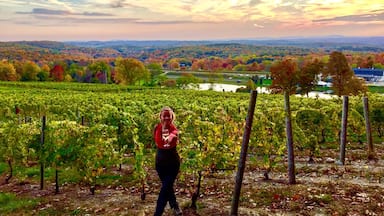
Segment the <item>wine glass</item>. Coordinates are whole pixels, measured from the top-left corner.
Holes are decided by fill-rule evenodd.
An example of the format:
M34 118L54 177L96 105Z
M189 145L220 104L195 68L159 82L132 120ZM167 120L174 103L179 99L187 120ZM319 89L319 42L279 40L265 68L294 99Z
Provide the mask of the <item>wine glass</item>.
M166 148L170 147L170 144L168 142L168 138L170 134L169 135L169 130L164 128L163 127L162 134L162 138L165 143L163 146Z

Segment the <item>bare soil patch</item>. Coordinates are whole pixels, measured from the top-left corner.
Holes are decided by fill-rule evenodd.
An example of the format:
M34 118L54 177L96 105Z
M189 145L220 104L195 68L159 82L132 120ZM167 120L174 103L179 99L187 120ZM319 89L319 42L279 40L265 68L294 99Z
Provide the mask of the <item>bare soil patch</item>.
M347 154L348 158L344 166L335 164L335 155L330 153L322 153L322 157L315 158L315 163L311 164L307 163L307 157L297 154L296 161L296 175L297 185L287 185L288 178L285 165L278 166L270 174L271 180L263 180L263 170L247 161L247 169L244 177L239 209L239 215L384 215L384 154L381 146L376 149L377 161L368 161L364 159L365 150L350 150ZM21 180L14 177L9 184L3 184L6 174L4 172L0 177L0 191L13 193L20 197L39 200L37 205L32 209L21 209L8 214L11 215L153 215L160 183L154 170L149 170L145 201L141 199L141 192L137 186L126 183L110 186L97 186L95 195L91 195L88 187L80 184L69 184L65 183L61 185L59 194L54 193L54 184L47 182L44 190L39 190L39 183L30 179ZM210 215L230 215L231 201L235 180L236 170L229 172L206 173L203 182L197 210L189 208L195 182L192 178L185 176L184 180L178 179L175 188L177 192L177 198L185 215L201 216ZM168 206L164 215L173 215Z

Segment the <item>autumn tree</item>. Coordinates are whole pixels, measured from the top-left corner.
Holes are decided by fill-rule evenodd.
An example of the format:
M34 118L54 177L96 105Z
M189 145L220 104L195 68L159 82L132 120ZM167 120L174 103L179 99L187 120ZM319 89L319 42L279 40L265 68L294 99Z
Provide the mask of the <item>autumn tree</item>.
M318 81L318 76L321 72L323 69L324 65L320 60L316 59L315 60L304 62L304 64L300 70L300 72L298 76L298 84L301 90L301 94L306 94L308 97L308 93L314 89Z
M57 64L59 65L55 65L50 71L50 78L54 81L56 81L60 82L64 80L64 69L61 65Z
M110 80L110 68L108 64L104 61L96 61L88 65L87 69L91 72L92 76L94 82L107 83L108 83L108 80Z
M272 83L270 88L275 92L283 92L284 94L286 119L286 130L287 142L286 142L288 153L288 168L289 184L296 184L295 175L294 152L293 141L291 117L290 98L290 94L295 93L297 87L299 74L297 63L290 59L284 59L286 60L279 61L275 63L271 66Z
M300 74L297 64L292 60L290 59L284 59L286 60L276 62L272 65L270 70L271 72L272 82L270 88L273 92L287 92L291 94L295 93L297 86Z
M213 72L222 71L223 69L223 62L221 58L216 57L212 56L213 57L210 57L206 59L205 64L206 64L204 68L209 71L215 71Z
M349 94L353 95L366 94L364 93L368 92L368 88L364 79L359 77L353 76L349 82L348 83Z
M119 83L129 85L135 84L135 82L142 80L148 80L150 76L150 72L146 69L143 63L136 59L130 58L118 58L116 61L116 68L115 66L116 74L116 81Z
M222 65L223 69L231 71L229 70L232 70L233 66L236 65L235 61L234 61L230 58L225 59L223 60L223 64Z
M169 60L168 64L168 68L171 70L176 70L180 69L179 59L175 58L173 58Z
M16 69L15 69L13 65L7 62L1 62L0 60L0 80L3 81L16 81L17 79Z
M247 70L250 71L258 71L259 70L259 66L257 62L254 62L248 65L247 66Z
M353 96L358 92L365 92L365 85L363 81L358 82L356 81L357 77L355 76L353 71L350 67L344 54L338 51L331 52L331 54L328 62L324 71L323 72L323 76L327 77L328 76L332 78L332 89L334 90L335 94L339 96L352 94Z
M21 80L23 72L23 66L24 64L22 62L18 61L12 61L12 63L16 71L16 76L17 76L16 80L19 81Z
M200 59L196 59L194 60L193 60L191 68L192 71L195 71L202 70L204 66L204 61Z

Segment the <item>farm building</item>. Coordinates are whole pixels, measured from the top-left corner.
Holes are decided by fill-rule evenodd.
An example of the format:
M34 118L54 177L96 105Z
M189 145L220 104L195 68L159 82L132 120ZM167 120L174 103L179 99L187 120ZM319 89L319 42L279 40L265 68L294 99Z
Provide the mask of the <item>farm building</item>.
M354 74L359 77L363 78L367 81L375 82L380 81L384 81L384 69L363 68L353 68Z

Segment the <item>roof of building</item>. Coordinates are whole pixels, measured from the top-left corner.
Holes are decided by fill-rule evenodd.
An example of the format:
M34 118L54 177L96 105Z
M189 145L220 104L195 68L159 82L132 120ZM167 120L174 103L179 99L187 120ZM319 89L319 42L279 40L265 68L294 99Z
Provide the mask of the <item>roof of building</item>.
M355 74L355 75L368 76L384 76L384 69L380 69L366 68L353 68L353 70Z

